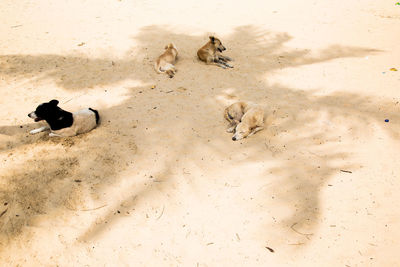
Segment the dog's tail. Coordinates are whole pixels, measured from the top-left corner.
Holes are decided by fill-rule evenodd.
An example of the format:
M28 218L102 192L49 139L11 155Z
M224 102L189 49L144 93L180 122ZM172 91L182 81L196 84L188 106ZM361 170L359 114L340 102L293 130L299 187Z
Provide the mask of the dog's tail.
M161 69L161 65L160 67L159 64L156 62L155 61L154 67L156 71L156 72L160 74L160 73L164 73L165 71Z
M100 119L100 117L98 111L91 108L88 109L91 110L93 112L94 112L96 119L96 123L98 126Z
M175 73L173 69L168 69L165 71L166 73L169 77L169 78L173 78L175 74Z
M233 122L233 118L234 119L229 113L228 108L226 108L224 112L224 115L225 119L229 121L229 122Z

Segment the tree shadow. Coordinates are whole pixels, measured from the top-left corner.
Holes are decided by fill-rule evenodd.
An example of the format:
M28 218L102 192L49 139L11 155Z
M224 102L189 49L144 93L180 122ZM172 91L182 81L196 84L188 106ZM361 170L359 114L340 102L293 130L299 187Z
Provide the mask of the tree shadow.
M125 56L121 58L106 57L98 58L90 58L83 55L62 56L49 54L39 55L0 55L0 74L4 78L11 77L16 80L23 79L43 81L50 80L58 86L68 90L78 90L102 86L112 85L127 80L147 80L156 77L154 71L145 73L137 71L143 68L152 68L153 59L158 56L167 42L173 42L178 44L179 53L181 69L189 69L205 67L200 64L192 65L193 62L197 62L196 51L203 44L208 41L208 38L175 33L166 27L154 26L143 27L140 34L134 38L141 44L126 52ZM241 70L247 71L251 69L252 75L259 73L265 74L266 72L284 68L319 63L339 58L354 57L359 57L378 52L380 50L357 47L344 47L336 44L321 51L316 55L307 49L285 50L284 45L293 38L286 33L280 33L274 34L253 26L244 26L236 28L232 35L224 39L224 43L229 43L230 47L227 53L235 57ZM267 63L260 68L254 69L254 63ZM211 75L221 73L218 71L210 71ZM158 36L158 41L154 42L154 36Z
M87 223L81 231L80 241L89 240L117 222L116 210L123 208L127 212L132 212L139 201L146 201L152 193L170 190L172 173L185 167L177 161L191 162L200 170L210 163L216 173L220 171L213 161L222 161L221 166L238 168L253 163L267 164L262 169L259 183L269 185L257 188L257 206L254 211L269 215L264 224L286 229L294 225L311 232L317 224L320 213L320 191L327 185L330 178L342 169L354 168L358 164L351 161L351 152L345 149L344 143L349 144L350 140L342 140L341 135L347 135L350 127L352 137L369 130L370 124L382 124L382 107L385 107L385 115L393 119L391 126L383 129L398 139L399 113L394 103L346 92L322 96L300 90L266 82L264 75L273 71L349 57L360 57L379 52L373 49L335 45L317 52L304 49L291 49L284 45L292 39L288 33L271 33L253 26L237 27L232 34L221 38L228 49L225 53L234 58L235 69L225 70L198 62L194 52L207 41L207 36L197 36L177 32L162 26L145 27L134 39L139 45L126 53L125 58L46 55L0 55L0 73L5 79L51 81L63 89L76 91L99 86L112 86L122 82L139 81L142 85L129 87L129 98L119 105L100 111L104 122L99 128L85 135L64 139L50 139L44 134L29 136L26 131L34 125L0 126L1 137L6 143L0 148L3 155L12 154L6 167L1 173L3 184L0 199L10 207L1 218L2 240L13 240L42 213L77 212L100 205L100 196L113 188L121 186L122 172L140 167L142 163L154 160L154 167L150 170L140 170L125 190L117 204L97 211L97 219ZM250 100L264 106L271 117L268 129L240 143L233 143L225 132L222 110L227 104L237 99ZM168 41L176 43L179 50L178 72L173 83L163 75L158 75L153 71L152 62ZM199 137L189 142L175 135L176 132ZM280 208L288 209L287 214L279 218L273 215ZM208 153L214 157L199 164L201 153ZM36 201L26 206L25 195L35 196ZM210 136L210 129L219 128L221 134ZM30 170L19 168L19 164L31 166ZM27 159L15 164L19 156ZM309 239L310 235L300 236L299 239ZM158 84L154 90L149 84ZM150 178L154 172L158 179ZM175 118L167 121L164 117Z

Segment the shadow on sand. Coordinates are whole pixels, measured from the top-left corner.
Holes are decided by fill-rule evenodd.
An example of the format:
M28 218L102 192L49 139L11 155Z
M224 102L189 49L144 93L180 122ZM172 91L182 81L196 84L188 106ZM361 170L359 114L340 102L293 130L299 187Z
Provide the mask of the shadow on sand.
M71 209L76 212L101 205L95 201L110 188L119 186L121 174L124 170L140 168L141 162L154 160L155 168L147 173L157 172L158 181L138 176L131 194L116 205L99 212L99 219L85 225L80 238L85 241L92 238L119 219L115 214L123 201L125 211L133 209L137 202L161 190L169 191L169 176L178 166L178 160L195 161L201 150L210 153L209 163L225 159L227 164L238 166L253 162L274 162L274 166L264 167L262 177L269 186L260 190L258 202L267 204L259 212L274 212L266 208L269 204L290 209L290 215L276 220L268 219L265 224L275 223L285 228L295 225L310 232L318 222L320 212L319 193L333 175L344 169L355 167L348 152L341 145L352 141L340 139L344 129L350 125L352 136L367 131L372 123L382 123L379 107L395 107L390 101L382 102L369 97L345 92L322 96L300 90L266 82L264 76L271 71L349 57L361 57L379 52L373 49L335 45L317 52L307 50L286 48L284 44L292 38L286 33L271 33L252 26L239 27L230 35L222 39L228 50L226 54L234 58L235 69L224 70L198 62L194 52L205 42L207 38L173 32L161 26L146 27L134 38L141 44L128 52L124 58L91 58L67 55L0 55L0 76L10 80L32 79L42 81L50 80L63 89L77 91L99 86L108 86L133 80L146 84L158 83L154 91L148 86L129 87L129 98L121 104L102 111L103 123L99 128L88 134L63 140L48 138L46 134L31 136L26 133L34 124L0 126L1 153L9 156L0 172L1 182L0 205L5 205L0 219L1 241L3 245L20 234L42 214L54 214L59 210ZM223 99L228 101L240 98L256 102L266 106L273 119L268 129L239 144L233 143L224 131L226 126L222 119ZM178 44L180 60L177 64L179 71L174 79L179 81L179 87L171 87L170 80L162 75L156 75L152 69L152 59L156 57L167 41ZM397 138L399 113L393 108L385 115L392 118L394 122L386 131ZM173 136L175 130L199 137L189 142ZM204 79L215 81L215 86L209 88L198 82ZM229 159L239 149L245 151L246 157ZM212 128L220 128L221 135L209 136ZM352 122L343 126L336 123L343 118ZM159 36L159 42L151 42L153 35ZM189 103L188 99L197 99L197 105ZM177 118L171 121L163 121L163 117ZM33 201L28 204L25 197L29 195ZM157 154L158 150L163 151L164 157ZM190 114L199 114L194 119Z

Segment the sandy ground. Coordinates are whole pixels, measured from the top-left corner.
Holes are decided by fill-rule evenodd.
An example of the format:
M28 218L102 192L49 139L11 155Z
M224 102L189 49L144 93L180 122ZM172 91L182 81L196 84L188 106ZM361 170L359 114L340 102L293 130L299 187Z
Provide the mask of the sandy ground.
M398 266L400 262L400 177L399 173L400 155L400 72L390 71L392 67L400 69L400 7L393 1L354 0L350 1L214 1L103 1L2 0L0 4L0 163L0 260L2 266L374 266ZM26 115L39 104L57 98L62 108L72 111L89 106L100 110L102 124L92 132L72 138L49 138L47 134L29 135L28 131L37 127ZM243 141L233 143L222 114L224 107L238 99L252 101L264 106L270 117L265 130ZM196 57L196 50L206 42L210 33L219 36L228 50L224 53L234 58L234 69L225 70L200 63ZM154 73L153 62L168 42L174 42L179 50L178 72L174 79Z

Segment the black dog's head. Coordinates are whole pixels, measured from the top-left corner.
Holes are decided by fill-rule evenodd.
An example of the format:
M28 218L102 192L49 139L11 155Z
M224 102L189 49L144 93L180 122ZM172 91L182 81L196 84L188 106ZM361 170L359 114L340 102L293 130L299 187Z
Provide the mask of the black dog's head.
M52 100L49 102L40 104L36 109L36 110L28 114L30 118L34 119L35 122L43 120L48 120L54 118L58 118L61 113L62 113L62 109L61 109L57 106L59 102L58 100Z

